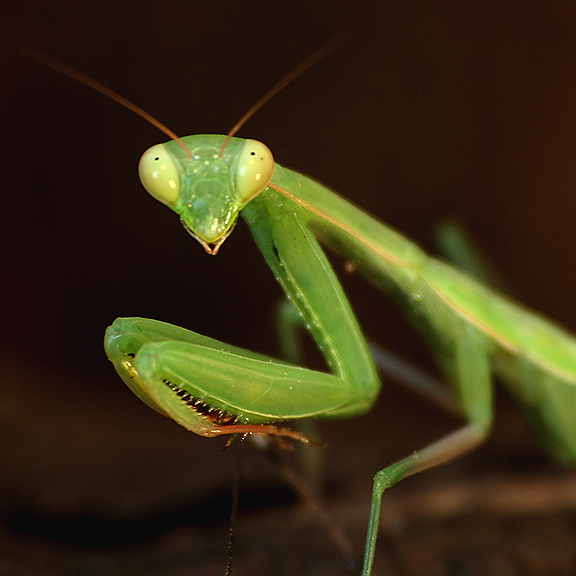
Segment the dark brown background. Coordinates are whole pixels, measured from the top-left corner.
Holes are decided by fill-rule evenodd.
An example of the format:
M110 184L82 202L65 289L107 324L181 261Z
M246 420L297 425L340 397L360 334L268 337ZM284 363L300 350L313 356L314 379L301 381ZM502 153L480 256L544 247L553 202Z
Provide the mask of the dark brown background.
M306 1L258 4L218 1L209 2L29 3L5 6L1 96L2 156L1 248L0 571L7 574L221 574L225 559L226 510L234 455L221 453L222 441L197 438L141 405L114 374L102 351L103 330L117 316L141 315L173 322L236 344L274 354L273 310L280 293L242 223L214 259L186 235L173 214L143 193L135 171L141 151L164 137L117 104L18 55L17 46L28 43L82 70L154 114L179 134L224 132L278 79L354 20L357 30L349 41L270 102L240 133L267 142L279 162L314 176L431 249L432 228L444 215L457 215L510 279L523 302L576 329L574 298L576 243L576 108L575 7L568 1L473 3L442 1L337 3ZM389 493L378 565L392 574L574 573L574 477L546 462L518 417L504 399L500 424L490 445L459 463L405 482ZM359 549L362 543L371 479L376 470L456 425L408 394L386 388L376 409L365 418L323 426L332 481L328 502ZM240 516L236 574L343 574L342 564L322 530L297 521L291 506L276 508L272 502L288 497L274 468L266 469L259 455L249 455L245 487L258 486L257 497L244 500L263 507ZM353 276L344 280L369 335L426 364L422 348L383 297ZM520 513L499 502L502 494L522 494L528 493ZM454 508L459 490L478 505Z

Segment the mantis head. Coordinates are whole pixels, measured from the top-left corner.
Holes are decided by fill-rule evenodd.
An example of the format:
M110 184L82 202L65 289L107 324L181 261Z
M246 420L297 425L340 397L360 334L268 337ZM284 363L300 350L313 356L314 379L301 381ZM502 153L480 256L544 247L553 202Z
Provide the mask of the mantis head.
M139 175L144 188L155 198L173 209L180 217L185 228L204 248L209 254L215 254L234 228L239 213L246 204L266 188L270 181L274 166L273 154L265 145L257 141L231 138L226 147L222 148L226 137L217 135L195 135L182 138L179 142L171 141L153 146L144 153L139 164Z

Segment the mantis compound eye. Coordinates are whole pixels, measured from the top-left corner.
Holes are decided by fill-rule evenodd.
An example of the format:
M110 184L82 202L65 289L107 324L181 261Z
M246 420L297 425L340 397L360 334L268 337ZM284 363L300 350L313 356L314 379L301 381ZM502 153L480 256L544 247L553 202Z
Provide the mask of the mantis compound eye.
M180 192L180 179L178 167L173 157L166 148L164 144L153 145L142 156L139 163L139 174L142 184L148 193L161 202L169 206L173 206L177 202Z
M274 167L274 161L272 153L267 146L258 141L249 139L244 141L244 147L238 156L235 182L237 190L243 203L247 203L264 189L268 184L271 178Z

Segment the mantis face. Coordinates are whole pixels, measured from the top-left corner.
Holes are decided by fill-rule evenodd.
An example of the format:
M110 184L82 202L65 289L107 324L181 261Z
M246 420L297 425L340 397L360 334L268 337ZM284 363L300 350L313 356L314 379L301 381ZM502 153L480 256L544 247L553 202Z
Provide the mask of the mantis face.
M233 230L239 213L249 201L264 190L270 181L274 166L273 154L265 145L257 141L232 138L222 152L222 146L226 137L218 135L197 135L181 138L186 150L176 140L153 146L144 153L139 164L139 175L144 188L154 197L174 210L180 217L185 228L205 249L209 254L216 254L220 246Z

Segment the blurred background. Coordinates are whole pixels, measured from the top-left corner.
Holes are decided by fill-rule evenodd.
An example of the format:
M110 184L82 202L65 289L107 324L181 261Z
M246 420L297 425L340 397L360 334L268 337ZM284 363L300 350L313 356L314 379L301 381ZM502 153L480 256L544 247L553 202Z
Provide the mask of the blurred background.
M60 1L6 3L2 17L0 119L3 168L0 219L1 368L0 389L0 572L4 574L221 574L223 567L234 454L222 452L223 441L198 438L139 403L115 374L102 349L103 330L118 316L143 316L171 322L238 345L275 355L274 311L281 294L242 222L213 258L186 234L175 215L143 192L136 173L140 154L165 136L120 105L19 55L20 45L33 46L97 79L155 116L179 134L226 133L239 117L280 78L352 22L356 27L348 41L268 103L239 133L266 142L279 162L314 177L433 251L433 227L445 216L457 216L512 283L520 300L575 330L576 188L576 141L575 6L567 1L500 2L493 5L440 1L346 3L296 0L290 3L204 2L104 2L83 4ZM561 484L531 484L548 495L573 477L549 464L516 412L503 398L499 402L502 418L489 445L468 459L399 485L391 492L379 560L393 574L431 573L430 560L438 573L468 573L481 564L481 573L538 573L539 562L552 562L550 535L567 547L556 555L556 574L574 569L574 504L569 497L544 510L535 509L499 524L480 506L470 531L454 530L465 540L443 546L422 528L419 512L393 506L393 494L432 494L426 482L479 490L489 502L496 490L517 492L517 478L552 478ZM331 482L327 501L361 549L373 472L458 425L411 395L386 386L375 410L363 418L320 426L331 446L325 455ZM238 573L315 574L345 571L322 528L311 529L293 510L293 500L274 467L253 453L247 457L245 484L251 508L239 521ZM424 349L387 299L353 275L343 279L367 334L421 365L430 365ZM522 550L542 550L532 562L505 545L512 521L518 534L527 515L543 533L530 533ZM418 531L435 550L422 565L411 561ZM471 511L448 512L440 513L441 523L470 520ZM482 492L480 478L501 479L500 488Z

